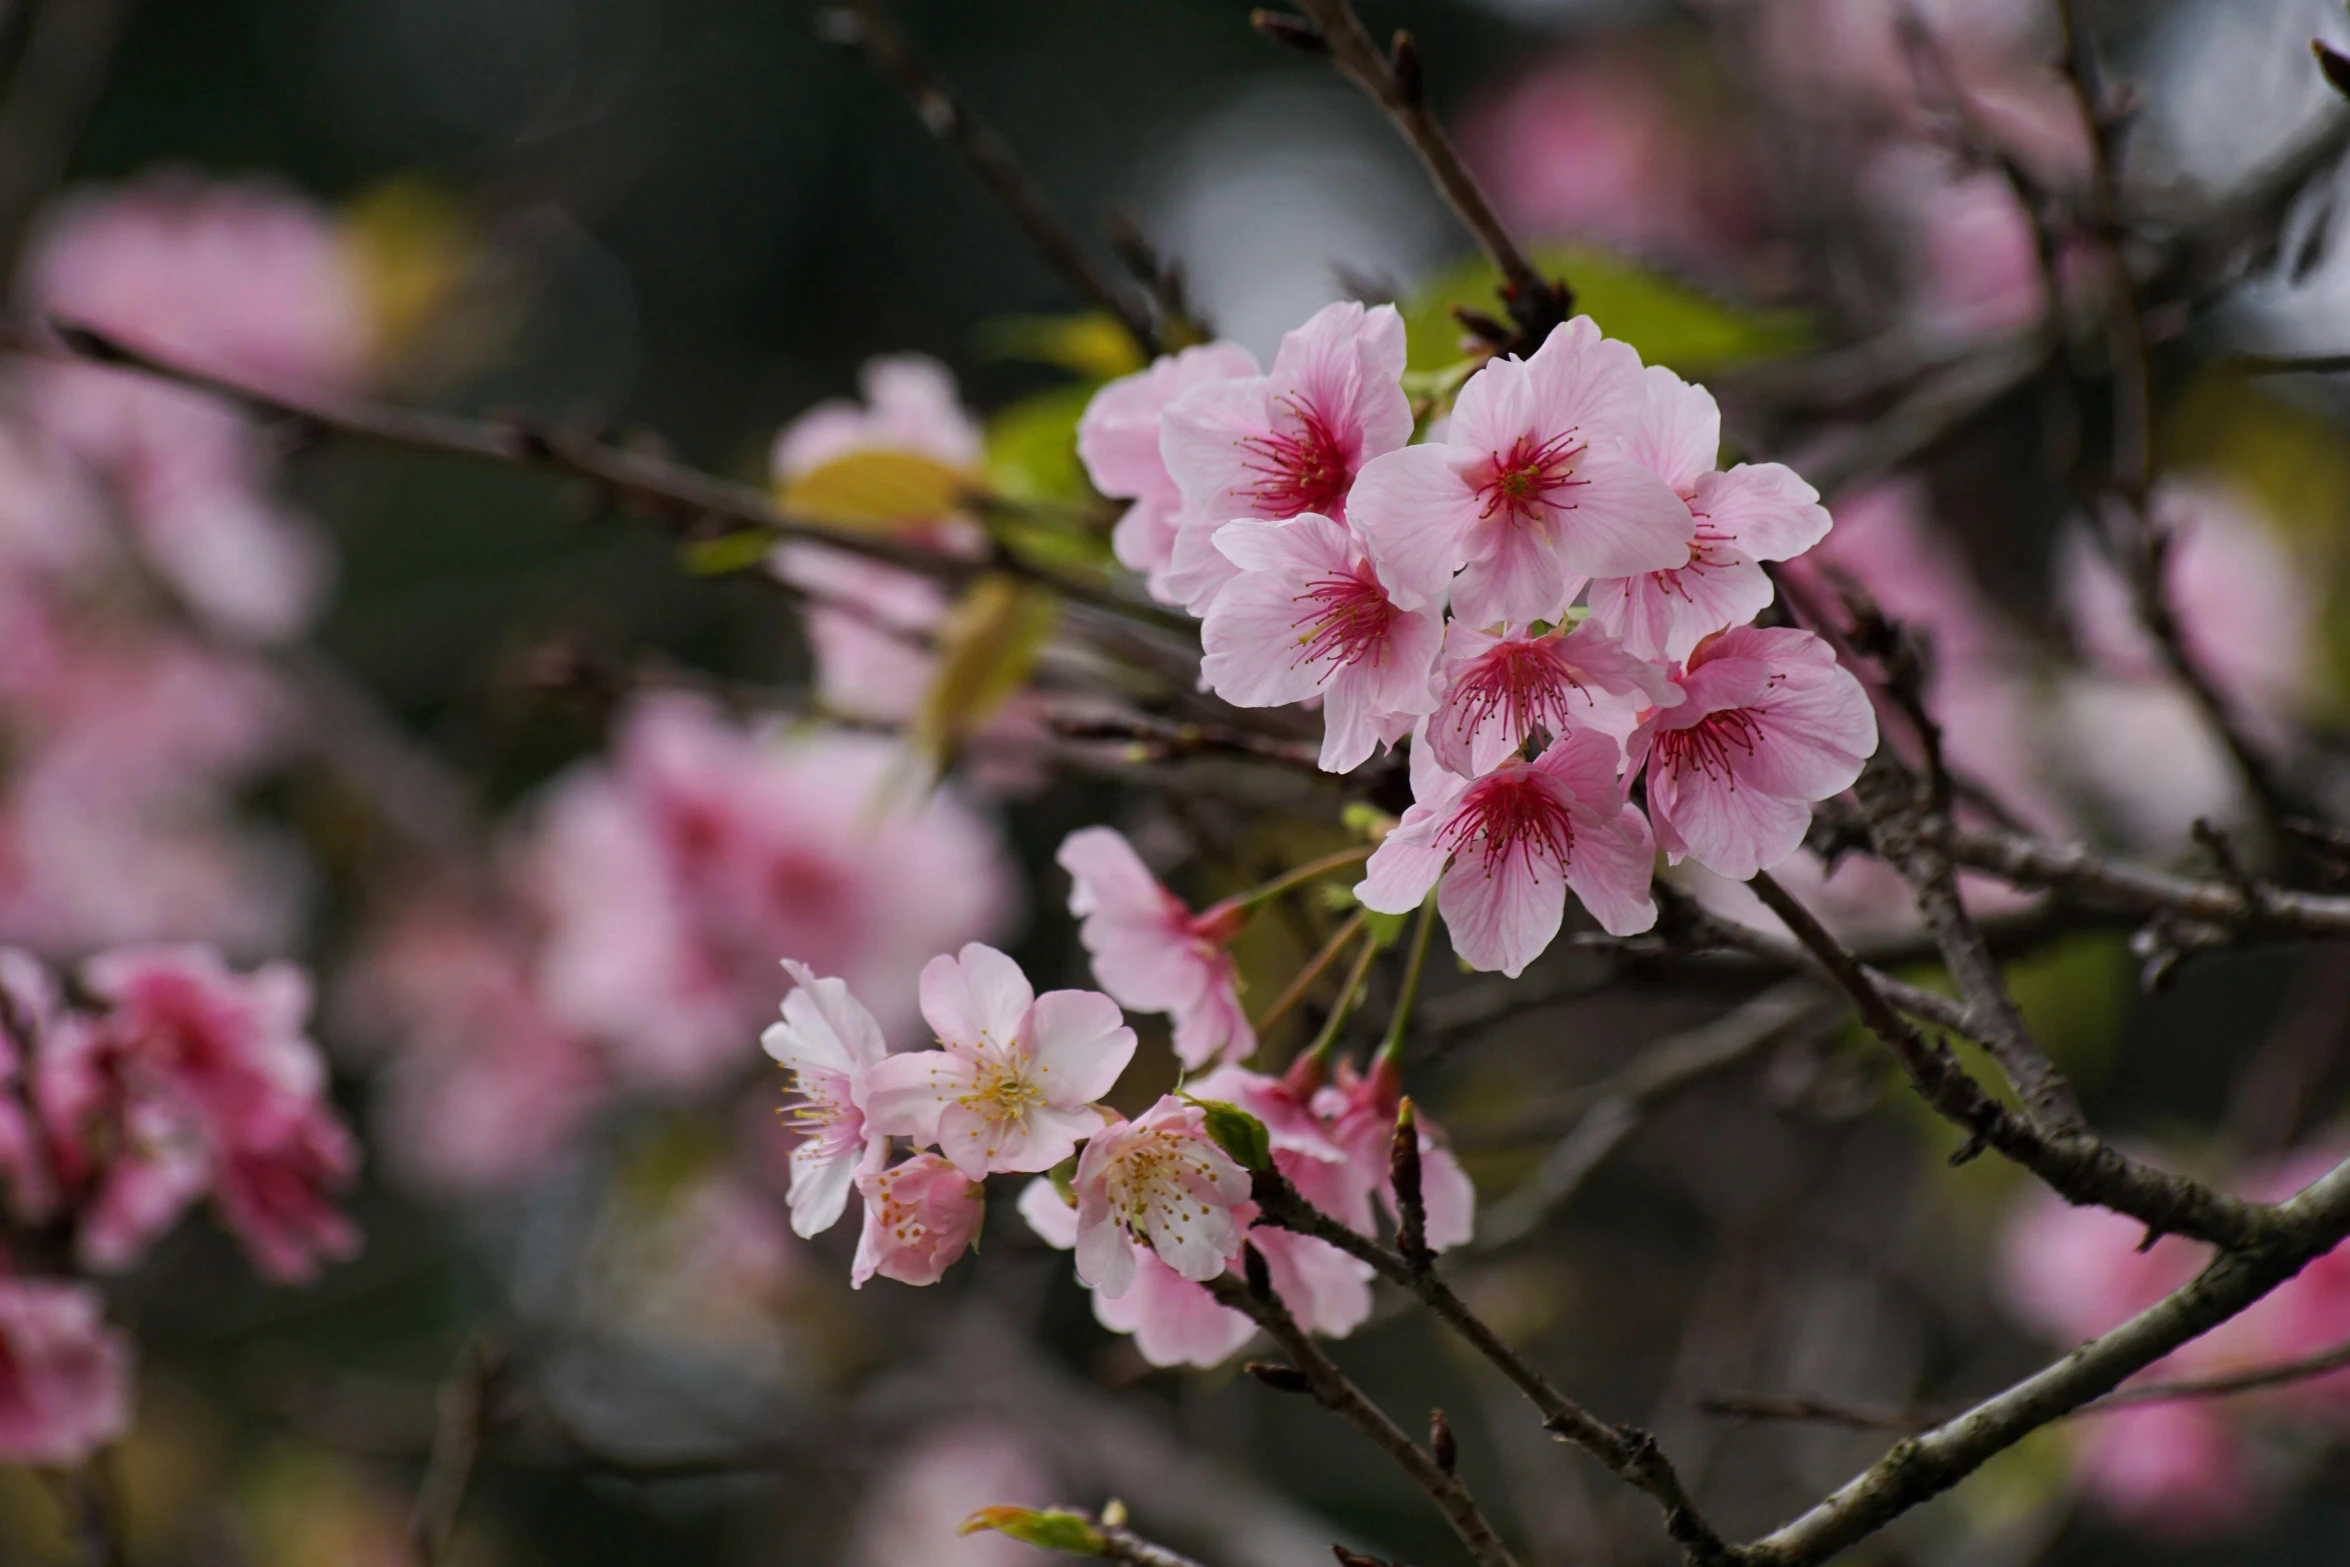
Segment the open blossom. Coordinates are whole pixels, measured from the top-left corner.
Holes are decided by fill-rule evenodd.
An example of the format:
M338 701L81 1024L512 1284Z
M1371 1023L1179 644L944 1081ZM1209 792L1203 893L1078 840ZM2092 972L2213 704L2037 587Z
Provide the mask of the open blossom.
M1594 580L1587 594L1593 620L1642 660L1684 660L1706 634L1751 621L1774 597L1774 588L1759 562L1785 559L1806 551L1827 534L1831 521L1814 488L1780 464L1742 464L1725 472L1716 471L1720 415L1711 394L1658 366L1643 371L1641 417L1625 439L1625 453L1661 478L1686 504L1694 531L1685 563L1668 570Z
M1534 762L1508 761L1473 782L1440 767L1427 746L1413 746L1414 803L1374 853L1355 892L1367 908L1398 914L1415 908L1433 886L1457 955L1473 967L1517 976L1558 934L1569 888L1610 934L1629 935L1651 928L1657 913L1650 892L1654 846L1647 822L1624 799L1615 741L1588 729L1554 740Z
M868 1068L866 1116L871 1131L934 1146L973 1181L993 1172L1037 1172L1058 1164L1104 1124L1107 1115L1092 1102L1109 1092L1135 1051L1136 1037L1109 996L1067 989L1037 996L1016 962L998 950L971 942L956 956L939 955L922 970L921 1009L944 1049L892 1056Z
M1686 700L1651 714L1629 744L1633 768L1647 766L1647 797L1659 841L1675 864L1687 856L1724 878L1743 880L1789 856L1799 847L1811 821L1810 805L1849 788L1878 744L1875 716L1866 694L1824 641L1807 631L1736 627L1700 645L1677 678Z
M1154 878L1125 838L1110 827L1089 827L1068 835L1055 859L1072 878L1070 911L1080 919L1079 936L1091 959L1095 977L1109 995L1126 1008L1167 1014L1174 1022L1174 1049L1186 1069L1196 1069L1216 1059L1237 1060L1252 1054L1257 1042L1239 998L1237 970L1226 945L1241 926L1241 911L1223 904L1196 915Z
M1435 704L1431 674L1445 628L1435 608L1404 610L1395 603L1352 530L1324 516L1308 513L1282 522L1233 521L1216 533L1215 545L1239 572L1209 606L1202 629L1202 681L1209 689L1242 707L1282 706L1321 696L1325 727L1319 765L1327 771L1347 773L1367 759L1378 745L1395 743Z
M875 1274L919 1287L936 1283L948 1267L967 1250L980 1229L985 1207L983 1186L939 1154L925 1152L886 1169L867 1169L855 1180L865 1205L864 1223L852 1269L852 1286L860 1287Z
M1181 1277L1197 1282L1220 1275L1240 1247L1245 1218L1234 1210L1247 1207L1251 1185L1249 1175L1217 1146L1205 1130L1205 1111L1169 1094L1138 1119L1111 1126L1088 1140L1077 1169L1076 1268L1081 1281L1110 1298L1123 1294L1135 1278L1137 1250L1149 1250Z
M1240 568L1215 547L1219 529L1235 518L1278 520L1309 513L1344 520L1350 491L1366 462L1403 446L1412 432L1412 415L1399 381L1407 358L1404 325L1394 307L1342 302L1327 306L1281 340L1270 374L1215 381L1185 393L1170 404L1161 424L1161 453L1183 500L1164 588L1198 615Z
M66 1465L80 1462L126 1432L132 1401L132 1348L128 1337L106 1325L99 1293L86 1285L22 1278L0 1278L0 1461L15 1465Z
M1256 1329L1250 1318L1217 1302L1201 1285L1181 1276L1149 1250L1136 1254L1134 1276L1124 1291L1114 1297L1090 1288L1096 1320L1111 1331L1129 1334L1146 1363L1161 1367L1188 1365L1206 1369L1223 1364L1254 1336ZM1044 1177L1024 1187L1018 1202L1019 1211L1039 1237L1060 1250L1073 1250L1077 1243L1078 1210Z
M797 742L734 723L701 698L670 693L638 702L621 721L609 761L584 762L555 784L519 846L518 870L545 928L535 985L554 1021L601 1046L621 1081L690 1090L739 1067L741 1043L771 1017L787 982L775 956L785 951L873 1000L885 1037L911 1024L913 979L930 953L1000 930L1013 900L1009 870L991 827L948 789L890 807L886 793L904 759L888 740L834 734Z
M106 953L86 966L84 984L108 1006L104 1013L63 1017L44 1037L34 1076L34 1094L61 1181L83 1204L76 1242L86 1265L107 1271L128 1267L205 1191L212 1190L224 1221L263 1273L288 1282L309 1278L323 1260L350 1255L358 1236L330 1199L355 1173L357 1147L323 1100L324 1064L302 1029L309 1006L308 979L289 965L269 965L249 976L233 974L208 948L140 948Z
M1557 327L1530 359L1497 358L1472 375L1460 392L1442 439L1392 452L1366 466L1353 499L1353 517L1399 604L1414 608L1442 602L1449 589L1455 618L1479 629L1557 620L1587 580L1678 568L1688 563L1692 524L1688 508L1664 481L1620 450L1640 415L1640 362L1629 345L1603 338L1588 317Z
M840 1216L855 1174L876 1140L866 1126L865 1106L869 1069L887 1056L888 1048L876 1021L838 978L819 978L804 965L786 958L783 965L796 984L782 1002L783 1021L769 1026L761 1038L765 1052L794 1073L790 1087L799 1099L789 1112L803 1139L791 1155L788 1201L793 1231L806 1238L829 1228Z
M1443 695L1424 736L1436 759L1452 772L1472 778L1489 772L1540 732L1556 737L1577 729L1596 730L1621 740L1631 734L1644 707L1677 704L1682 698L1664 671L1625 650L1606 632L1589 623L1536 635L1521 631L1495 637L1456 621L1447 628L1440 686Z
M1198 386L1259 375L1256 359L1240 346L1220 342L1194 346L1158 359L1146 369L1110 382L1095 393L1077 427L1077 451L1093 484L1103 495L1131 502L1112 532L1112 545L1119 561L1133 571L1146 573L1152 595L1173 603L1164 579L1171 567L1182 495L1160 452L1162 414L1175 399Z

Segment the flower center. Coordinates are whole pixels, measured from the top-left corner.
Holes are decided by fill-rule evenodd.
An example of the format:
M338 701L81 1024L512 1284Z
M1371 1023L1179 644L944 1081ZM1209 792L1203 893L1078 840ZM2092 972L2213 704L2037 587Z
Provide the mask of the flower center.
M826 1146L854 1141L860 1134L860 1117L852 1102L848 1078L840 1074L795 1070L789 1090L799 1096L798 1102L786 1106L780 1113L789 1116L793 1129L814 1143Z
M1735 789L1734 765L1738 757L1752 757L1761 738L1761 725L1752 708L1721 709L1689 727L1665 730L1657 737L1656 750L1660 763L1675 774L1699 771L1709 778L1726 782Z
M962 1105L999 1124L1023 1124L1031 1110L1041 1107L1046 1103L1043 1094L1028 1078L1023 1061L998 1059L981 1065L974 1088L960 1099Z
M1117 1162L1111 1178L1110 1199L1122 1225L1136 1238L1146 1240L1154 1214L1161 1228L1180 1242L1184 1223L1209 1217L1210 1209L1193 1198L1183 1175L1196 1167L1204 1177L1204 1166L1189 1149L1187 1136L1162 1130L1148 1134L1149 1139L1130 1148Z
M1389 630L1399 613L1369 570L1358 570L1314 580L1291 602L1309 607L1291 623L1300 652L1295 662L1330 664L1323 678L1339 667L1367 659L1375 665L1382 657Z
M1548 508L1564 504L1555 497L1563 490L1585 482L1574 478L1576 461L1586 449L1577 429L1573 428L1542 442L1530 434L1520 436L1507 454L1495 454L1493 472L1482 487L1481 521L1501 515L1514 525L1542 522Z
M1486 876L1508 871L1514 860L1522 873L1538 879L1545 863L1563 871L1571 855L1575 831L1566 802L1557 791L1525 764L1507 765L1472 785L1436 841L1457 857L1479 853Z
M1352 478L1347 451L1338 434L1311 404L1288 396L1278 400L1286 413L1288 428L1242 439L1243 467L1256 478L1248 489L1262 515L1275 520L1309 512L1334 516L1341 508Z
M1569 727L1571 698L1581 697L1587 706L1595 705L1576 668L1560 652L1553 639L1510 638L1495 645L1463 671L1455 687L1455 733L1465 740L1498 715L1508 734L1521 740L1539 725L1558 733Z

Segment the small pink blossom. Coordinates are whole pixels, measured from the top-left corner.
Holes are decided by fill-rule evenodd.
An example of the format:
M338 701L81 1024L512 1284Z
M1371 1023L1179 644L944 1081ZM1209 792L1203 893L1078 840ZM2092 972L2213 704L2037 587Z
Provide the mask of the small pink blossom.
M1077 1209L1076 1266L1079 1279L1106 1297L1122 1296L1135 1278L1137 1252L1152 1251L1177 1274L1196 1283L1220 1275L1239 1250L1246 1219L1234 1211L1248 1205L1251 1179L1207 1136L1204 1111L1169 1094L1138 1119L1109 1126L1086 1143L1076 1174Z
M1355 1178L1366 1191L1376 1192L1392 1222L1397 1214L1392 1177L1392 1144L1402 1096L1400 1076L1392 1061L1378 1061L1369 1073L1358 1077L1351 1063L1341 1062L1332 1082L1315 1095L1314 1106L1331 1127L1332 1137L1345 1154ZM1473 1238L1476 1202L1474 1185L1428 1117L1415 1106L1421 1164L1421 1187L1427 1245L1438 1252L1466 1244ZM1368 1230L1367 1215L1356 1227Z
M1353 518L1398 603L1411 608L1442 603L1450 591L1455 619L1480 629L1558 620L1588 579L1677 569L1688 564L1693 527L1688 508L1663 480L1623 454L1621 443L1640 422L1641 362L1629 345L1604 338L1586 316L1556 328L1530 359L1493 359L1463 385L1442 439L1392 452L1367 464L1353 499Z
M1718 875L1741 881L1788 857L1799 847L1811 821L1810 805L1849 788L1878 743L1874 712L1858 681L1838 664L1832 648L1810 632L1737 626L1700 645L1677 678L1686 701L1651 714L1629 743L1632 769L1647 766L1647 797L1659 840L1673 863L1691 857Z
M1255 1335L1255 1325L1246 1315L1220 1305L1203 1286L1179 1275L1149 1249L1136 1252L1134 1277L1126 1289L1114 1298L1090 1287L1095 1318L1110 1331L1131 1335L1145 1362L1160 1367L1187 1365L1208 1369L1225 1363ZM1078 1210L1055 1189L1050 1179L1039 1178L1022 1190L1018 1209L1039 1237L1060 1250L1073 1250L1077 1243Z
M1161 423L1161 454L1183 500L1163 589L1198 615L1239 568L1214 545L1219 529L1234 518L1278 520L1310 513L1344 521L1355 477L1369 460L1403 446L1413 430L1410 406L1399 384L1407 355L1403 323L1394 307L1342 302L1327 306L1282 340L1269 375L1220 380L1194 388L1170 402Z
M871 1131L940 1147L946 1158L974 1181L991 1172L1041 1172L1063 1161L1107 1119L1094 1101L1108 1093L1134 1053L1136 1037L1109 996L1067 989L1037 996L1015 961L993 948L971 942L956 956L938 956L921 972L921 1010L945 1049L892 1056L867 1068L866 1117Z
M1407 913L1434 887L1456 952L1470 966L1517 976L1556 937L1570 887L1603 927L1617 936L1645 931L1657 918L1650 890L1654 846L1647 823L1624 798L1615 741L1587 729L1553 741L1535 762L1508 761L1473 782L1437 765L1431 747L1414 744L1412 769L1415 802L1374 853L1356 893L1365 906L1379 912Z
M133 1390L131 1341L105 1324L101 1296L87 1285L19 1278L0 1278L0 1460L15 1465L63 1466L78 1463L124 1434L130 1423Z
M1002 930L1014 900L1010 870L993 828L947 788L916 801L890 801L904 758L886 739L835 734L796 740L734 723L701 698L667 693L639 702L621 720L609 760L583 763L556 782L526 827L516 858L521 881L545 925L535 985L554 1021L599 1045L621 1081L690 1090L739 1068L742 1044L772 1015L787 983L775 955L786 951L873 1001L885 1038L912 1024L914 979L930 953Z
M1196 915L1155 879L1124 837L1107 827L1088 827L1067 836L1055 858L1072 879L1070 911L1080 919L1079 936L1090 957L1096 979L1116 1002L1132 1010L1164 1013L1173 1020L1175 1053L1187 1069L1196 1069L1216 1059L1239 1060L1254 1052L1257 1041L1238 996L1238 972L1226 945L1241 927L1241 911L1222 904Z
M938 1282L947 1268L967 1250L978 1233L985 1213L984 1187L937 1153L919 1153L893 1167L862 1171L855 1180L865 1206L864 1223L852 1270L852 1285L859 1288L876 1274L918 1287Z
M1281 522L1232 521L1215 534L1216 547L1239 571L1209 606L1202 630L1202 683L1238 707L1272 707L1322 698L1325 727L1319 765L1328 772L1350 772L1379 746L1400 740L1435 703L1431 674L1445 628L1435 608L1399 609L1352 530L1322 515L1306 513Z
M1252 1114L1266 1127L1276 1169L1314 1206L1363 1235L1372 1234L1371 1185L1337 1139L1337 1127L1315 1111L1320 1099L1299 1080L1278 1079L1228 1065L1189 1084L1188 1095L1199 1100L1228 1102ZM1264 1256L1275 1293L1310 1332L1342 1338L1366 1320L1373 1305L1370 1267L1323 1241L1262 1223L1251 1226L1247 1239Z
M1710 394L1657 366L1643 371L1641 418L1625 439L1624 452L1661 478L1686 504L1694 531L1685 563L1673 569L1594 580L1587 594L1593 620L1640 659L1684 660L1705 635L1750 621L1772 601L1775 589L1759 562L1790 558L1809 549L1828 533L1831 521L1814 488L1780 464L1742 464L1725 472L1716 471L1720 415Z
M855 1175L876 1140L865 1123L869 1070L889 1054L879 1025L839 978L818 978L805 965L786 959L783 965L796 984L782 1002L783 1021L769 1026L761 1038L766 1052L793 1073L790 1089L799 1099L789 1112L803 1139L791 1155L788 1201L793 1231L805 1238L829 1228L840 1216Z
M1609 633L1590 623L1536 635L1521 631L1494 637L1457 621L1446 628L1441 680L1442 700L1427 725L1425 739L1437 761L1452 772L1471 779L1491 771L1539 733L1554 736L1589 728L1623 741L1637 725L1643 707L1676 705L1682 698L1666 672L1621 647Z
M334 1195L349 1185L357 1172L360 1150L348 1131L325 1105L310 1101L291 1108L282 1123L263 1138L248 1137L224 1148L214 1180L214 1200L224 1226L240 1241L258 1273L278 1283L306 1283L316 1278L326 1262L348 1260L360 1249L358 1228L334 1204Z
M984 443L979 425L962 406L953 374L935 359L912 354L874 357L858 373L863 402L832 398L808 408L780 432L771 455L772 468L779 480L789 480L843 457L870 451L901 451L952 466L976 469L983 457Z
M1199 386L1259 375L1255 358L1238 345L1220 342L1194 346L1156 360L1149 368L1108 383L1095 393L1077 427L1077 451L1093 484L1103 495L1132 502L1113 529L1112 546L1121 564L1146 574L1152 596L1174 603L1164 580L1172 565L1182 495L1160 452L1161 419L1173 400Z

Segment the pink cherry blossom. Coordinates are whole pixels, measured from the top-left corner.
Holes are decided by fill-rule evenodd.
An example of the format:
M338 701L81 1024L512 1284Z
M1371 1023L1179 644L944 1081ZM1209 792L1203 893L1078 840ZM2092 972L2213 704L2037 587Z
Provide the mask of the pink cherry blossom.
M876 1139L867 1129L865 1111L869 1071L889 1053L878 1024L841 979L816 977L805 965L786 959L783 965L796 984L782 1002L783 1021L769 1026L761 1038L766 1052L794 1074L788 1089L799 1097L789 1113L803 1139L790 1156L789 1204L793 1232L807 1238L828 1228L839 1218L855 1175Z
M1362 1190L1376 1192L1392 1221L1396 1215L1392 1170L1393 1139L1402 1096L1400 1076L1392 1061L1380 1060L1368 1074L1358 1076L1351 1063L1341 1062L1331 1082L1315 1095L1315 1110L1325 1117ZM1439 1251L1466 1244L1473 1238L1476 1203L1474 1185L1427 1115L1415 1107L1421 1165L1421 1185L1427 1245ZM1368 1231L1368 1215L1348 1222Z
M1780 464L1739 465L1726 472L1716 471L1720 416L1710 394L1657 366L1643 371L1640 420L1626 436L1623 450L1669 485L1687 506L1694 531L1685 564L1669 570L1594 580L1587 596L1593 620L1642 660L1682 660L1706 634L1751 621L1774 597L1774 588L1759 562L1801 555L1827 534L1831 520L1811 486Z
M1470 377L1459 395L1442 439L1390 453L1367 464L1352 500L1353 518L1398 603L1412 608L1441 603L1449 590L1455 618L1479 629L1557 620L1589 578L1626 576L1686 566L1693 529L1688 508L1663 480L1622 453L1621 443L1640 421L1641 365L1630 346L1603 337L1586 316L1556 328L1530 359L1496 358Z
M1070 906L1098 982L1122 1007L1166 1014L1174 1021L1174 1051L1188 1070L1217 1059L1238 1060L1253 1053L1257 1042L1239 998L1237 970L1226 945L1241 927L1241 911L1222 904L1196 915L1155 879L1123 836L1108 827L1089 827L1067 836L1055 858L1072 879Z
M1248 1205L1251 1180L1206 1134L1204 1110L1169 1094L1138 1119L1109 1126L1086 1143L1076 1174L1077 1209L1076 1266L1080 1280L1112 1299L1123 1294L1135 1279L1137 1253L1148 1249L1176 1273L1197 1283L1221 1274L1239 1249L1246 1220L1234 1211Z
M1647 797L1659 841L1674 864L1688 856L1721 876L1741 881L1793 854L1810 826L1812 804L1850 787L1877 743L1876 717L1864 691L1823 640L1803 630L1736 627L1701 644L1677 678L1686 701L1652 713L1629 743L1633 770L1647 766Z
M0 1278L0 1460L16 1465L64 1466L81 1462L124 1434L131 1422L133 1348L127 1335L105 1325L102 1297L87 1285L23 1278Z
M1588 729L1554 740L1534 762L1508 761L1473 782L1435 764L1431 747L1414 744L1414 804L1373 854L1356 895L1375 912L1400 913L1416 908L1433 886L1457 955L1473 967L1517 976L1557 935L1570 887L1605 930L1622 936L1649 929L1657 915L1650 891L1654 846L1647 823L1624 799L1615 741Z
M1472 778L1491 771L1538 733L1556 736L1580 729L1595 730L1620 740L1630 736L1644 707L1676 705L1682 697L1665 671L1623 649L1609 633L1590 623L1535 635L1521 631L1494 637L1456 621L1447 627L1440 685L1443 696L1425 731L1434 758L1452 772Z
M1315 1095L1298 1084L1228 1065L1189 1084L1188 1095L1198 1100L1228 1102L1256 1116L1267 1130L1276 1168L1314 1206L1364 1235L1372 1234L1371 1184L1337 1139L1337 1127L1314 1111ZM1263 1254L1275 1293L1310 1332L1342 1338L1366 1320L1373 1305L1370 1267L1323 1241L1259 1223L1248 1230L1248 1240Z
M377 1148L401 1178L426 1193L465 1193L528 1182L554 1162L610 1092L609 1075L585 1040L553 1020L534 988L528 951L520 935L481 911L426 901L403 910L374 935L336 992L337 1035L360 1042L383 1063L376 1081Z
M775 956L788 952L871 1000L886 1038L911 1025L915 974L939 947L997 933L1007 924L1014 898L1010 871L993 829L948 788L905 799L902 753L884 739L833 734L795 740L733 723L700 697L668 693L639 702L621 720L610 761L589 761L556 782L525 828L515 859L520 881L545 925L535 984L555 1022L597 1043L622 1081L687 1090L739 1069L741 1047L779 1003L786 981Z
M1205 1369L1224 1364L1256 1334L1255 1324L1245 1315L1220 1305L1203 1286L1179 1275L1149 1249L1136 1252L1134 1277L1122 1293L1114 1297L1089 1287L1096 1319L1109 1330L1130 1335L1146 1363L1161 1367L1188 1365ZM1078 1240L1078 1210L1042 1177L1022 1189L1018 1209L1039 1237L1060 1250L1073 1250Z
M1202 682L1226 700L1243 707L1283 706L1321 696L1325 729L1319 764L1327 771L1347 773L1367 759L1378 745L1397 742L1435 703L1431 674L1445 628L1435 608L1399 609L1352 530L1322 515L1306 513L1280 522L1233 521L1215 533L1216 548L1239 570L1208 609L1202 631Z
M858 374L863 403L845 399L827 399L802 412L778 436L770 461L778 479L789 480L843 457L866 451L901 451L953 466L977 469L985 448L979 425L962 406L952 373L936 360L920 355L895 355L869 359Z
M956 956L937 956L922 970L921 1010L945 1049L893 1056L868 1067L866 1117L871 1131L940 1147L946 1158L974 1181L990 1172L1041 1172L1059 1163L1105 1123L1105 1113L1093 1102L1109 1092L1135 1051L1136 1039L1112 999L1096 992L1067 990L1037 996L1015 961L993 948L971 942Z
M350 1259L360 1248L359 1230L334 1204L334 1196L353 1181L359 1162L359 1146L327 1106L314 1101L291 1106L280 1124L263 1136L247 1136L223 1148L214 1180L214 1200L224 1226L239 1240L258 1273L278 1283L306 1283L316 1278L326 1262Z
M1144 370L1108 383L1094 394L1077 428L1077 451L1093 484L1103 495L1132 502L1113 529L1112 546L1121 564L1146 575L1152 596L1174 603L1164 582L1172 562L1182 495L1160 452L1162 415L1175 399L1197 387L1259 375L1256 359L1240 346L1219 342L1194 346L1160 358Z
M30 1053L36 1053L59 1019L62 1003L56 980L39 961L21 950L0 948L0 1004L7 1006L7 1027L0 1030L0 1183L5 1183L9 1209L19 1220L31 1224L46 1222L58 1205L57 1184L38 1119L28 1102Z
M984 1187L937 1153L919 1153L892 1167L859 1172L856 1183L865 1205L864 1223L852 1270L852 1285L859 1288L876 1274L910 1285L933 1285L967 1249L978 1233L985 1212Z
M1402 446L1411 435L1412 415L1399 381L1407 358L1404 327L1395 307L1342 302L1327 306L1281 341L1270 374L1214 381L1186 392L1169 404L1161 422L1161 453L1183 503L1162 587L1198 615L1239 568L1215 547L1218 529L1235 518L1278 520L1310 513L1344 521L1351 487L1366 462Z
M1048 1506L1061 1494L1030 1433L993 1418L951 1418L952 1424L928 1419L896 1439L859 1502L845 1551L825 1557L843 1567L1037 1567L1036 1549L1005 1534L987 1531L959 1537L958 1528L975 1510L992 1505Z

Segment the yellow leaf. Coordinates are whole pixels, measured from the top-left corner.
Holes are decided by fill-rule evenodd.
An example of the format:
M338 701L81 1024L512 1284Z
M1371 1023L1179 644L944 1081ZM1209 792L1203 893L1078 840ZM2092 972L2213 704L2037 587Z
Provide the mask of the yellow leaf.
M396 349L405 345L440 310L473 264L474 235L468 215L453 196L419 179L402 174L366 190L348 204L342 218L342 232L382 347Z
M761 529L746 529L707 539L690 541L681 548L683 569L691 575L724 575L752 568L764 562L776 546L776 535Z
M997 317L982 324L979 334L981 351L991 357L1024 360L1057 366L1094 381L1106 381L1144 368L1144 356L1121 322L1106 312L1095 311L1068 315L1020 315Z
M983 484L979 474L917 453L888 450L862 450L836 458L784 483L778 498L783 509L801 518L840 528L879 530L945 518L963 509Z
M912 738L917 747L939 767L950 761L957 741L986 721L1026 681L1057 623L1058 601L1052 593L1005 574L991 573L976 579L953 608L938 634L939 665L915 719Z

